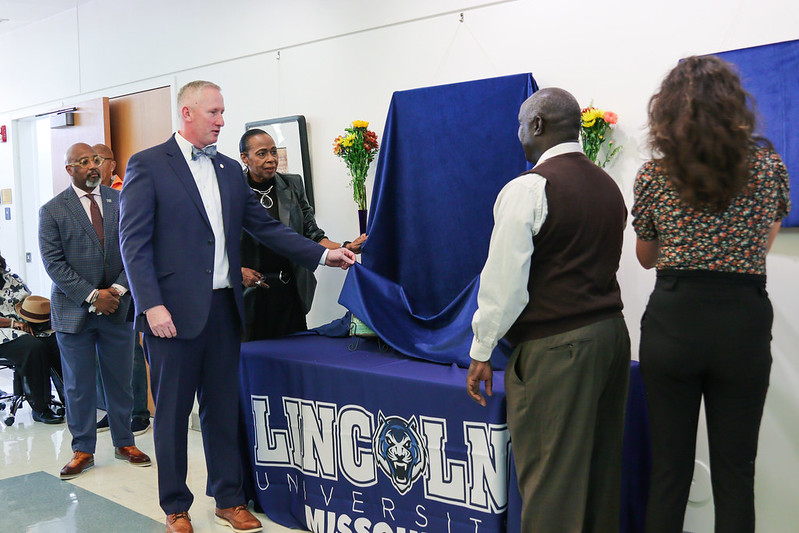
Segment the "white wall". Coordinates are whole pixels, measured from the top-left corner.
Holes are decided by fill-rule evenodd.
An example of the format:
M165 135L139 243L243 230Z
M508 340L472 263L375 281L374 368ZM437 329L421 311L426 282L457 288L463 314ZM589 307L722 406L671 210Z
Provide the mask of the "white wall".
M300 0L288 1L230 0L224 3L207 1L96 0L0 38L0 61L0 124L96 96L115 96L165 84L175 87L201 77L221 84L228 111L219 149L233 156L245 122L302 113L308 120L318 222L334 240L352 240L357 231L357 219L344 165L331 153L331 141L354 119L369 120L380 137L392 91L530 71L541 86L561 86L573 92L583 106L592 102L621 116L616 138L625 146L620 160L610 169L631 205L633 175L647 154L643 145L647 101L664 75L682 57L799 38L799 3L792 0L742 0L727 2L704 0L590 2L581 0L567 2L450 0L389 2ZM769 286L775 309L772 382L764 417L757 471L758 532L790 531L799 520L799 425L795 422L799 413L799 287L795 281L799 259L799 232L782 231L768 262ZM638 323L655 277L638 266L633 253L634 233L628 231L620 278L634 345L638 340ZM344 275L324 268L309 324L315 327L344 313L336 301ZM12 142L0 146L0 188L13 187L16 162ZM712 509L705 505L689 508L686 529L711 532ZM0 219L0 248L8 258L17 245L17 224ZM707 463L707 450L700 444L699 459ZM489 136L474 143L491 142Z

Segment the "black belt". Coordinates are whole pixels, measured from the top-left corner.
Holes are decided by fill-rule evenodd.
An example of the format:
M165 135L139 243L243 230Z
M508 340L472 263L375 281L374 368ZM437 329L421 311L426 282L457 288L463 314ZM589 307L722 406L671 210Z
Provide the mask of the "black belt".
M766 285L766 275L723 271L666 269L657 271L657 280L674 279L681 279L689 282L736 285L743 284L753 285L764 288Z
M289 284L292 278L292 271L285 271L281 270L281 271L274 273L263 273L263 280L267 282L276 282L278 281L285 285Z

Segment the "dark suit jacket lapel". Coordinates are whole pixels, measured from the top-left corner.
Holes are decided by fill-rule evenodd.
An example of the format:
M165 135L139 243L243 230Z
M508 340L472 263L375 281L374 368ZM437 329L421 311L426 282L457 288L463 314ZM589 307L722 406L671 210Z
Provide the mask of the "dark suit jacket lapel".
M102 205L104 236L104 247L108 246L109 238L112 242L118 238L118 204L113 199L107 188L101 187L100 190Z
M279 216L280 221L285 225L291 227L290 224L291 191L288 183L282 175L276 172L275 177L275 182L277 189Z
M80 199L70 185L62 194L66 206L72 214L78 225L87 233L90 240L102 251L103 251L96 233L85 211ZM106 229L104 216L104 230Z
M200 212L202 217L210 228L210 223L195 180L181 151L174 136L166 144L166 154L170 156L169 163L178 179L197 208Z
M231 189L232 185L225 173L235 172L238 169L226 169L221 157L218 156L212 160L217 180L221 202L224 228L226 241L231 238L239 239L239 235L233 236L227 234L230 220L231 198Z

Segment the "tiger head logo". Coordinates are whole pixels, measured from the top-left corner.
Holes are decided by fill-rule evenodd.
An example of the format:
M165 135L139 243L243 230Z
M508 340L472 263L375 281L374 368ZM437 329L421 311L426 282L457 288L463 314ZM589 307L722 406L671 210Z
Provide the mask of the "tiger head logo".
M378 414L378 426L373 437L373 451L381 469L389 478L400 494L405 494L426 469L428 460L427 451L418 432L416 419L412 416L409 421L395 416L385 418L381 410Z

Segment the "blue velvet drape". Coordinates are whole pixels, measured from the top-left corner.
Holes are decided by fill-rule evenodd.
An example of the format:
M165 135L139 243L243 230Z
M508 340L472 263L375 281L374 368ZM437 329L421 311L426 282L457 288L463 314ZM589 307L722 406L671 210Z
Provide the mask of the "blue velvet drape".
M492 206L502 186L529 168L517 136L519 107L538 88L531 74L521 74L393 93L380 150L368 222L369 238L363 249L362 263L350 269L338 301L374 330L390 346L411 357L468 366L472 316L475 310L479 274L486 259L493 222ZM491 360L496 368L504 368L504 350L498 348Z
M795 40L714 54L722 59L737 66L745 88L754 97L762 123L760 132L772 142L777 152L782 156L790 175L792 210L783 221L783 226L799 226L799 135L792 128L791 117L795 117L799 104L799 40Z

